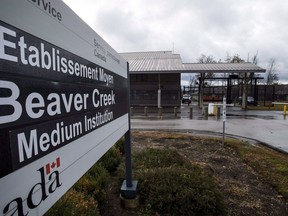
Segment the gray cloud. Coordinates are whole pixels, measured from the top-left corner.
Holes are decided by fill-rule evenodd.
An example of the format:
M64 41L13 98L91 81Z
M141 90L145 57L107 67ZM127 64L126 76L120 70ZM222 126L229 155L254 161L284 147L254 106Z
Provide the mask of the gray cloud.
M180 54L184 62L196 62L196 60L202 53L206 55L213 55L217 60L226 58L227 52L231 55L238 54L245 60L258 52L259 66L267 68L270 59L275 57L277 65L277 71L282 81L288 82L288 58L288 44L286 41L288 37L288 28L285 21L288 20L288 2L283 0L276 0L272 1L266 0L244 0L240 1L232 0L165 0L121 0L99 1L84 0L80 2L75 0L63 0L118 52L162 50L172 50L174 45L174 52Z

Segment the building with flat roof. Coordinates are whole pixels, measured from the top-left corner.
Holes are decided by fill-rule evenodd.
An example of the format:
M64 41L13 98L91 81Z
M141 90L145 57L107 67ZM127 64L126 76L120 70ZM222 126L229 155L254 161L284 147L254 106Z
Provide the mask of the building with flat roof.
M204 85L204 73L232 73L236 74L257 73L264 73L266 70L252 63L199 63L183 63L180 54L174 54L170 51L155 51L151 52L138 52L120 53L121 56L128 61L129 65L130 83L130 90L131 106L153 106L157 107L174 106L181 106L181 73L196 73L200 74L199 83L199 101L201 101L200 106L202 106L203 100L202 88Z

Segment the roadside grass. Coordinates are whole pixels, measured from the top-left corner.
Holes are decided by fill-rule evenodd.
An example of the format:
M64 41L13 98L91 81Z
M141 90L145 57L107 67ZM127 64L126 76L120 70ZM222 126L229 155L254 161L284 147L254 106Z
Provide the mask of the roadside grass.
M264 146L253 146L248 143L231 140L224 144L235 149L244 162L255 170L259 174L262 181L276 189L278 193L286 199L288 199L288 155L274 150Z

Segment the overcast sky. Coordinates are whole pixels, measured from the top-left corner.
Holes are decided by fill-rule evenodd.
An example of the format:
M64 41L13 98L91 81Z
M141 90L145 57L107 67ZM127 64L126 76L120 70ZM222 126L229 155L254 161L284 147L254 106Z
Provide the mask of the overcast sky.
M258 52L258 66L268 69L270 59L274 58L276 61L276 72L279 74L280 82L288 82L288 0L236 0L80 0L64 0L65 3L73 10L107 42L118 52L159 51L173 51L177 54L180 54L184 63L194 63L203 54L207 55L212 55L216 61L220 60L225 61L227 54L231 56L237 54L246 61L250 56L250 62L254 55Z

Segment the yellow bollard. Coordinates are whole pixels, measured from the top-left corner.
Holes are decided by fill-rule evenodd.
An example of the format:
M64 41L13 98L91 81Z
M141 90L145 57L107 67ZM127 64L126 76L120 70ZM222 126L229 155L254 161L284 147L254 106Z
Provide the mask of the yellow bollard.
M217 112L217 106L215 105L214 104L213 111L214 116L216 116Z
M283 115L286 116L287 105L284 105Z

